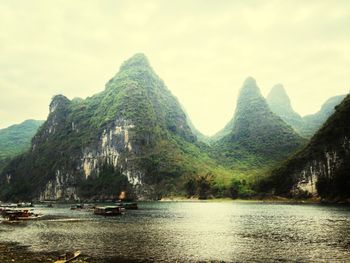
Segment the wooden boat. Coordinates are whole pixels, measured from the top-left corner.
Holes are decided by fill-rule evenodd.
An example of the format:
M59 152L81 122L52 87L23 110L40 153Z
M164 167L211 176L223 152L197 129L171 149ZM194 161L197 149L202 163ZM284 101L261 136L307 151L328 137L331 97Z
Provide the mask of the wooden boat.
M17 207L24 207L22 208L27 207L34 207L33 203L31 202L20 202L22 203L17 203Z
M104 207L96 207L94 210L94 214L98 215L109 216L113 216L122 215L122 214L125 210L125 208L123 208L120 206L106 206Z
M3 218L9 221L16 221L31 220L38 219L42 217L44 215L40 214L36 214L32 212L31 212L27 209L23 210L19 210L7 209L5 210L3 210L1 214Z
M69 209L74 210L80 210L84 209L84 205L82 204L78 204L71 206L71 208Z
M78 257L81 253L81 251L77 251L73 252L69 252L60 256L58 260L53 263L63 263L70 262Z
M117 202L116 205L119 206L120 206L126 209L127 210L137 210L138 208L138 204L135 202Z

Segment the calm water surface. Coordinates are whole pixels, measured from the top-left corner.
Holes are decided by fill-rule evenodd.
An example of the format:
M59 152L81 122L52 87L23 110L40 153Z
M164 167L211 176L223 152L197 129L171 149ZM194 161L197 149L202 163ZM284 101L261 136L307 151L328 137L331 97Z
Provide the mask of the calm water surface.
M14 241L27 246L34 251L63 251L79 249L85 254L97 257L111 256L148 261L181 262L215 261L236 262L350 262L350 208L338 206L275 204L244 202L146 202L139 204L139 210L129 211L123 216L108 218L96 216L87 211L71 211L67 205L61 205L55 208L35 207L36 211L44 213L46 217L42 220L29 222L17 225L0 224L0 241Z

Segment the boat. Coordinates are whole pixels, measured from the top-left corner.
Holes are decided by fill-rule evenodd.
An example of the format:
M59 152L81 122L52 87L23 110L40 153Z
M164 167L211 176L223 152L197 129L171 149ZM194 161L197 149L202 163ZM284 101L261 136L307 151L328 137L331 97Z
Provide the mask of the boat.
M124 208L120 206L106 206L104 207L97 207L94 209L94 213L95 215L112 216L122 215L125 211L125 208Z
M127 210L137 210L138 208L138 204L135 202L127 202L119 201L121 202L117 202L116 205L126 209Z
M76 251L74 252L68 252L60 256L58 260L53 263L63 263L70 262L77 258L81 253L81 251Z
M8 221L21 221L38 219L42 217L44 215L40 214L36 214L32 212L31 212L27 209L22 210L6 209L4 210L2 210L1 214L4 219Z
M21 203L17 203L17 207L24 207L22 208L27 207L34 207L33 203L31 202L19 202Z
M75 204L77 205L72 205L70 209L73 210L80 210L84 209L84 205L82 204Z

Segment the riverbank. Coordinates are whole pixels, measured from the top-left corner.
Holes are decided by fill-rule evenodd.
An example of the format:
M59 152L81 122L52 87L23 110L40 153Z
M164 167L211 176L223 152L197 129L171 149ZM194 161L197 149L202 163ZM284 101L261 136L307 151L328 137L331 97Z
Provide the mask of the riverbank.
M197 197L193 197L189 198L181 196L172 196L170 197L165 197L160 200L160 201L167 202L172 202L170 201L179 202L203 202L201 201L210 202L237 202L241 203L245 202L274 203L311 203L313 204L318 203L322 203L322 200L320 198L298 199L294 199L277 196L261 197L251 198L247 199L243 199L221 198L209 198L204 200Z

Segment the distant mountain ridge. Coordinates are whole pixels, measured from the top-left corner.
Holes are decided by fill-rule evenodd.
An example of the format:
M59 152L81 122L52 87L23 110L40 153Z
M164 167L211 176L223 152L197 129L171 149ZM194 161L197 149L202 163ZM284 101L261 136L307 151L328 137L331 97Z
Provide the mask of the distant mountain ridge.
M326 121L335 111L336 106L339 105L346 96L347 95L337 95L339 96L334 96L330 98L322 105L320 110L317 113L304 116L303 120L306 125L304 125L300 131L300 133L306 137L310 137L315 134L315 133Z
M298 197L319 196L326 199L337 200L345 200L350 198L350 120L350 95L347 95L340 105L336 106L335 111L318 131L311 139L304 149L297 153L278 168L274 170L268 178L261 183L261 190L268 190L275 194L293 197Z
M280 117L288 124L292 126L299 134L301 132L299 131L303 128L305 124L301 116L297 113L296 113L292 107L290 99L285 90L282 84L275 84L277 85L273 86L266 98L266 100L271 110Z
M322 105L320 110L316 113L312 114L302 117L297 113L293 109L291 104L290 99L282 84L277 84L272 88L267 97L267 101L272 111L283 119L287 123L293 127L300 135L306 138L310 138L324 123L335 111L335 107L345 98L345 95L334 96L330 98Z
M26 120L19 124L12 125L6 128L0 129L0 159L9 158L21 153L26 150L30 148L31 140L37 131L39 127L45 122L41 120L37 120L29 119L31 120Z

